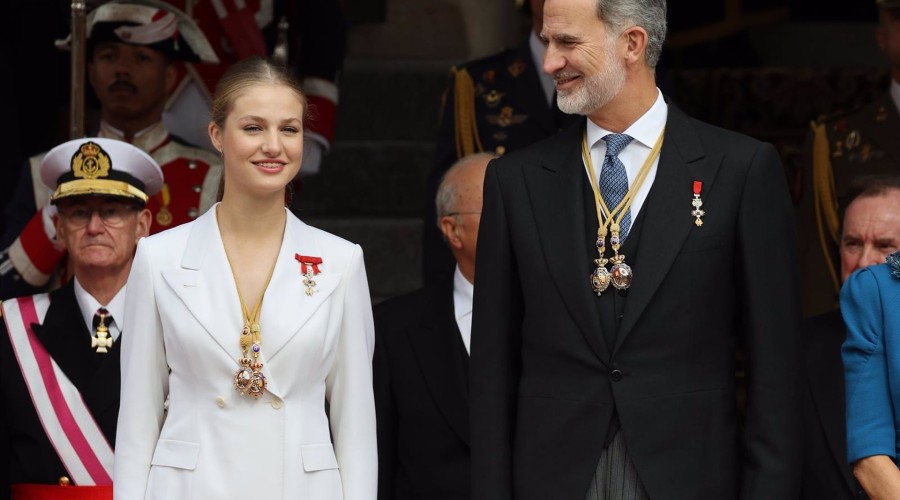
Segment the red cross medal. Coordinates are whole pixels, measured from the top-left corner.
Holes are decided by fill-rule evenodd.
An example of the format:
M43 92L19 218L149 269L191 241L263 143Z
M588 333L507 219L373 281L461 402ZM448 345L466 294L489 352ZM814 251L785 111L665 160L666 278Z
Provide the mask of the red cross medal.
M692 205L695 209L691 211L691 215L695 217L695 225L699 227L703 225L702 217L705 215L705 211L701 209L703 202L700 197L702 186L702 181L696 180L693 183L693 196Z
M315 292L316 283L313 277L321 272L318 265L323 263L322 257L304 256L299 254L295 254L295 259L301 264L301 273L303 277L303 284L307 287L305 292L307 296L312 296Z

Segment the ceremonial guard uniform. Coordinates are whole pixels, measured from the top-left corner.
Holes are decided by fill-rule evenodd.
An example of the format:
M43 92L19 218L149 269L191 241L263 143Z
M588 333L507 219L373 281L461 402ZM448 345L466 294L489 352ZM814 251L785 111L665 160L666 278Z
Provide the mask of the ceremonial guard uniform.
M493 153L499 156L531 144L554 134L567 125L575 121L576 116L564 114L557 108L552 78L542 72L543 45L532 31L529 39L521 45L452 69L449 86L445 94L436 146L434 165L428 176L423 234L423 268L425 282L433 283L452 276L455 263L435 224L437 216L434 201L442 176L455 161L465 156L479 152Z
M112 498L111 478L119 401L120 359L118 337L124 330L125 286L100 310L110 315L90 321L101 304L79 284L79 279L87 281L90 276L76 277L52 293L15 298L3 302L0 338L0 403L5 409L0 415L0 446L6 463L0 468L0 500L86 499L99 500ZM123 142L92 138L67 142L51 150L42 161L41 176L54 191L51 203L70 197L98 197L130 200L140 206L162 186L162 172L151 158L136 148ZM89 165L100 165L92 173Z
M161 121L130 137L102 120L96 136L130 142L152 156L165 172L166 182L158 193L146 203L153 215L152 234L195 219L215 203L221 176L221 159L209 151L188 145L168 132ZM28 170L21 175L14 198L7 207L5 232L0 244L4 249L0 263L0 299L35 292L45 287L59 270L64 253L55 246L51 212L45 213L49 194L37 173L45 154L39 154L29 159ZM160 17L159 13L167 11L141 5L111 2L92 11L88 18L88 42L94 44L109 41L128 43L138 36L118 29L136 24L152 33L150 39L141 44L166 52L172 57L208 61L216 60L212 50L195 24L182 13L173 12L171 17ZM170 42L168 38L177 34L184 35L176 45L178 49L159 46ZM161 42L152 38L152 34L167 37ZM171 23L172 35L165 31L167 22Z
M345 40L345 26L340 2L304 0L247 0L243 2L184 0L165 0L192 17L210 42L221 64L217 65L187 63L180 67L179 82L169 101L169 112L182 119L172 121L172 128L186 126L200 117L200 123L192 127L205 136L206 124L203 118L208 112L208 103L218 80L231 64L252 56L280 58L297 72L311 112L303 124L307 148L320 149L319 155L329 149L334 138L338 91L337 82L343 61ZM305 150L304 175L312 173L311 169L318 170L318 160L313 166ZM194 139L192 131L183 130L185 138ZM183 133L180 127L176 133Z
M847 205L853 180L861 176L894 173L900 173L900 142L897 137L900 130L900 117L897 105L890 93L855 111L821 118L812 124L809 153L810 165L805 173L803 194L797 209L801 259L803 267L803 296L805 316L820 314L836 308L840 282L838 250L840 242L840 215ZM892 84L900 96L900 85Z

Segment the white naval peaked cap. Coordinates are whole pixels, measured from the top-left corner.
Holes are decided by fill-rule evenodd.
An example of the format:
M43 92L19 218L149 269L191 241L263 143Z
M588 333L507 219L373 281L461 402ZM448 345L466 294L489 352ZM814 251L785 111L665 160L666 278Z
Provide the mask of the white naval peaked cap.
M113 139L92 137L72 140L59 145L50 150L43 159L40 166L41 179L53 193L50 199L52 203L64 198L76 196L106 196L132 199L144 203L152 196L159 192L163 183L163 173L156 161L145 152L131 144Z

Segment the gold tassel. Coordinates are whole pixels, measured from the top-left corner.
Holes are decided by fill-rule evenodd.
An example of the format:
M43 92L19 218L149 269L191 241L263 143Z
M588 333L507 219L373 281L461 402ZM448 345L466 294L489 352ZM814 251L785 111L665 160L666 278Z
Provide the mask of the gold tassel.
M838 206L833 174L833 169L830 158L830 150L824 124L816 124L814 121L811 125L814 133L812 172L812 185L814 197L814 208L820 245L836 292L840 291L840 281L835 264L833 261L829 242L836 245L840 244L838 232L839 227Z
M454 96L455 104L455 126L457 159L484 150L479 137L475 117L475 106L474 83L471 76L465 68L456 71L455 80L455 92Z

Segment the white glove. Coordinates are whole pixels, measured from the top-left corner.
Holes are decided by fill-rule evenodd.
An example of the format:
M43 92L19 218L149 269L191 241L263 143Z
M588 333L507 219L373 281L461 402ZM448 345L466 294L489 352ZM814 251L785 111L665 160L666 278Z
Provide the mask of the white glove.
M297 177L308 177L316 174L319 172L322 159L324 152L324 147L316 138L309 135L304 135L304 146L301 168Z
M58 250L61 250L57 243L55 222L58 216L58 210L56 205L48 204L41 209L41 214L44 231L50 242L51 241Z

